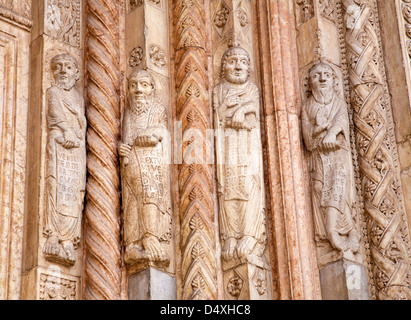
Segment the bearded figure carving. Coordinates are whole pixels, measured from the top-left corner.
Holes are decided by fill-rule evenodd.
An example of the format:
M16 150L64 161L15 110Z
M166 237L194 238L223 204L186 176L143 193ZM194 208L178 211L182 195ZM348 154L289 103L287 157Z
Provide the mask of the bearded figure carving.
M86 124L84 101L80 92L74 87L79 78L79 68L74 58L66 54L62 54L54 57L51 61L51 68L55 84L47 89L47 114L48 130L47 143L46 200L46 219L44 233L47 239L43 249L43 253L46 259L69 266L73 266L77 258L75 251L79 244L81 233L81 221L84 199L86 180L86 148L85 144Z
M222 60L222 81L213 89L213 102L216 130L216 143L220 212L220 234L223 245L222 250L222 258L228 262L237 259L241 261L261 260L266 246L266 229L265 206L260 120L260 109L259 88L249 79L250 73L250 56L246 50L237 46L233 46L224 53Z
M125 249L125 262L130 265L144 263L165 266L169 265L170 257L163 244L169 243L171 238L171 203L169 179L170 175L170 155L167 148L167 114L164 106L155 102L155 82L153 76L146 70L135 70L130 76L128 82L128 104L125 111L123 123L123 132L122 141L119 146L119 153L121 161L121 170L123 201Z
M310 155L309 162L312 190L312 208L314 217L316 242L328 241L334 249L342 252L343 257L354 260L354 254L358 253L360 236L356 228L353 218L353 210L356 197L355 189L353 185L354 177L351 155L348 111L346 103L338 94L337 76L331 66L323 62L319 62L309 69L308 76L310 95L303 108L302 115L302 127L304 143Z

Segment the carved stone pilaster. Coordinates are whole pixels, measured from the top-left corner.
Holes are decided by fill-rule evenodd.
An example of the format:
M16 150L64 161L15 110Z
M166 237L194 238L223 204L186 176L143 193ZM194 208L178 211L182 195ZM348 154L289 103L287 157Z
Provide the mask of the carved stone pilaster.
M87 91L88 105L86 111L88 123L87 140L88 151L87 164L88 172L86 205L85 210L85 268L84 280L85 284L84 299L101 299L116 300L120 298L121 284L120 214L120 185L119 164L117 146L120 139L120 120L121 116L120 103L120 41L119 34L121 7L119 1L88 0L87 5L87 36L86 40L87 52Z
M60 268L60 274L64 277L70 277L79 283L81 277L83 256L82 217L85 190L86 170L86 156L85 135L86 127L84 93L83 48L62 41L63 35L51 36L45 32L52 23L47 17L47 8L49 0L33 2L33 26L31 38L31 90L29 118L29 128L31 135L29 142L28 151L32 161L28 162L27 199L26 231L22 295L23 299L40 299L41 269ZM77 19L81 21L84 11L82 5L77 8ZM75 31L77 38L83 39L83 29L79 27ZM72 8L66 8L68 17L73 14ZM81 294L76 294L76 299L81 299Z
M374 1L343 1L345 16L347 59L349 70L351 103L354 113L355 134L359 158L359 165L361 176L361 186L364 196L364 200L372 262L370 272L374 279L376 292L372 291L372 296L378 299L410 299L410 247L408 230L405 218L400 181L398 178L396 152L390 103L382 59L378 22L376 14Z
M205 0L179 0L175 2L173 13L175 17L174 25L175 45L176 91L176 120L181 121L182 131L182 154L181 163L178 167L178 185L180 217L181 283L182 290L180 294L182 299L217 299L217 270L216 243L215 198L213 166L207 162L207 129L211 129L211 113L209 101L207 59L208 49L206 43L206 19Z

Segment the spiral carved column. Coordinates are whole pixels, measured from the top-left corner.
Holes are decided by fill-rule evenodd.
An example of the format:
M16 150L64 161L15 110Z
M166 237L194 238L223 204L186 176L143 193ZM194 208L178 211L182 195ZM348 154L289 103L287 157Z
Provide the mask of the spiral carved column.
M182 148L183 162L179 167L178 181L179 185L180 205L181 235L180 243L182 259L181 264L182 299L186 300L205 299L217 299L217 273L215 253L216 246L215 223L215 214L213 192L213 167L206 163L206 130L211 127L211 111L208 96L207 58L205 26L205 5L203 0L179 0L174 4L175 26L175 32L177 108L176 112L178 120L182 122L182 131L183 137Z
M84 298L92 300L116 300L120 298L121 271L120 232L120 189L119 166L117 152L117 145L120 138L120 92L119 29L120 3L115 0L88 0L87 5L87 31L86 48L87 97L88 101L87 108L88 130L87 134L88 152L87 165L88 169L87 194L85 212L86 221L85 230L85 287Z

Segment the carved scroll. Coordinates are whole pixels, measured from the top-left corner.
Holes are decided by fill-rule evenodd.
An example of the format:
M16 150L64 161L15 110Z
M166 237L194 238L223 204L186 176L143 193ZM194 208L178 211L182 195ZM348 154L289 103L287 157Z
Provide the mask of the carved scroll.
M205 4L203 0L180 0L175 3L174 11L175 19L176 80L177 96L177 119L182 122L183 138L183 162L179 167L179 175L178 179L180 199L181 238L180 243L182 255L181 268L182 285L183 289L182 299L215 299L217 294L216 276L217 277L215 252L216 244L214 218L213 179L212 166L206 163L206 129L211 128L210 121L210 109L208 99L208 86L207 65ZM194 147L196 154L191 155Z
M85 299L105 299L114 300L119 299L121 282L120 263L120 185L117 146L120 136L120 106L119 99L120 85L119 62L119 5L117 1L88 0L87 5L88 9L87 26L88 30L87 45L88 106L86 111L88 122L87 140L88 150L87 166L88 170L87 191L87 201L85 211L86 220L85 243Z
M43 248L43 254L48 260L70 266L74 265L77 259L76 250L80 241L83 205L86 179L86 148L85 143L86 123L83 97L75 86L79 78L79 68L75 59L69 55L63 54L54 57L51 62L51 69L56 83L47 90L47 121L48 125L47 144L46 201L46 223L43 233L47 240Z
M410 246L408 238L408 232L405 220L400 188L395 167L395 148L389 129L392 124L390 120L390 103L385 91L387 87L382 66L377 23L372 7L372 1L348 1L343 1L346 15L345 19L347 54L347 60L349 68L351 102L354 113L355 132L358 151L362 190L364 195L365 208L368 219L368 229L370 244L370 249L373 266L372 272L376 286L376 299L411 299L409 286L410 280Z

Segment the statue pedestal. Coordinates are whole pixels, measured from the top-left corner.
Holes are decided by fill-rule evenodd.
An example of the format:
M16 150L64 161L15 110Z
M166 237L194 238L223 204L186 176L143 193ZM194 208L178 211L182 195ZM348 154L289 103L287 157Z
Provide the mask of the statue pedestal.
M165 272L156 269L151 267L149 267L141 271L128 276L128 294L129 300L177 300L176 287L176 280L175 276L171 276Z
M272 300L272 277L268 263L264 262L260 259L247 259L236 264L237 259L231 263L223 262L223 273L224 295L225 299L230 300Z
M368 282L367 277L366 269L363 265L344 259L342 259L329 264L320 269L320 276L322 295L323 300L369 300Z

